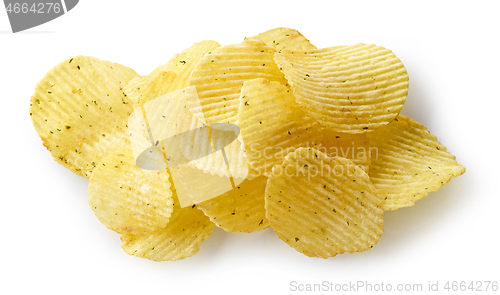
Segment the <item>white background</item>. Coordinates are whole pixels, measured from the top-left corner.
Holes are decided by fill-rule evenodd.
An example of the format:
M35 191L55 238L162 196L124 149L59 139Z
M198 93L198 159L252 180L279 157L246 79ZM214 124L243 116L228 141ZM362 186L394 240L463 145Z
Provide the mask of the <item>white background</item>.
M22 33L11 34L6 12L0 7L0 90L3 114L0 118L2 168L1 172L0 243L0 294L194 294L230 293L245 294L283 294L290 291L290 282L309 283L363 281L390 284L422 283L425 291L429 281L438 281L441 289L446 281L500 280L499 261L499 221L498 158L500 61L498 1L376 1L284 1L280 3L269 1L110 1L82 0L72 11L58 19ZM300 254L278 239L271 229L252 234L230 234L218 229L202 246L198 255L181 261L158 263L130 256L121 251L119 235L105 228L95 217L87 202L87 180L70 172L52 160L32 126L29 115L29 100L36 84L53 65L74 55L89 55L127 65L144 75L193 43L210 38L224 44L239 43L243 38L280 26L296 28L319 47L359 43L373 43L392 49L405 65L410 77L409 95L402 112L427 126L467 169L466 173L411 207L385 213L385 232L377 246L368 252L342 255L326 260L309 258Z

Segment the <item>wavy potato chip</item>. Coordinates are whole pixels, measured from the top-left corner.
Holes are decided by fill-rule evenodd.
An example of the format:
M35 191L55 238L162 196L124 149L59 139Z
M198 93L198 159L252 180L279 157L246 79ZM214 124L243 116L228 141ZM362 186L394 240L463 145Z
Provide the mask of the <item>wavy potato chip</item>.
M176 72L169 71L165 65L161 65L146 76L138 77L130 81L125 88L124 92L133 103L135 108L139 107L148 102L162 95L173 91L177 89L175 83L177 76Z
M284 27L280 27L278 28L272 29L249 38L245 38L245 40L259 40L263 42L268 46L272 47L279 51L286 49L308 50L317 49L316 46L312 45L301 33L296 30Z
M300 147L314 147L321 141L323 128L315 121L310 118L296 103L290 89L280 83L260 78L244 82L241 92L238 120L245 147L246 155L249 166L249 178L270 174L273 166L281 163L288 153Z
M226 163L221 153L205 157L204 156L210 154L207 150L206 139L208 133L201 130L191 130L184 125L191 124L194 129L199 126L199 122L205 125L204 116L199 107L197 109L198 102L192 103L194 101L181 101L188 105L194 116L193 121L186 122L185 118L181 119L182 125L178 123L179 116L170 116L164 124L165 128L178 125L177 128L173 128L169 134L181 133L185 131L190 131L181 136L178 143L184 147L183 150L187 159L190 159L189 165L211 174L225 176L246 177L246 162L245 158L240 156L243 150L241 142L234 142L225 149L227 156L230 160L229 171L226 167ZM129 84L125 89L125 93L134 101L136 106L141 106L154 99L171 92L185 88L188 83L192 70L198 61L208 52L220 46L217 42L208 40L196 43L181 53L174 56L167 64L160 66L146 76L134 79ZM153 108L159 108L160 112L165 109L171 108L171 103L160 105L155 103ZM208 141L208 148L210 149L210 141ZM193 147L189 151L187 147Z
M370 158L370 147L368 137L364 134L354 134L335 132L325 128L323 131L320 150L331 157L341 157L349 159L352 161L366 172L369 172Z
M268 177L262 176L250 180L246 179L235 188L215 198L196 204L210 219L217 226L229 232L245 232L249 233L261 230L270 226L265 216L264 199L265 189Z
M316 118L323 126L336 132L355 133L369 132L389 123L398 115L405 101L408 91L409 79L406 70L400 60L391 51L380 46L360 44L346 46L339 46L321 49L305 51L283 51L275 55L276 62L285 75L299 103L311 117Z
M337 157L332 159L316 149L307 148L301 148L287 155L283 164L274 166L266 187L265 204L267 218L280 239L296 250L308 256L325 258L332 257L345 252L359 252L369 250L377 243L383 232L383 211L380 207L381 201L367 174L349 160Z
M224 155L220 149L208 157L201 158L198 160L190 162L189 165L197 168L207 173L210 173L215 175L246 179L248 174L247 159L244 151L245 151L241 134L236 139L224 147ZM221 145L221 139L218 143L218 138L214 136L221 132L214 132L214 128L210 128L212 142L216 145Z
M166 170L160 171L149 171L138 168L135 163L130 150L125 150L120 153L113 152L105 158L98 164L90 178L88 190L89 198L89 203L97 218L108 228L119 233L142 234L154 232L165 227L171 217L173 209L172 193L168 179L169 175Z
M202 202L219 196L233 189L234 187L230 177L225 176L213 175L209 173L206 173L196 168L191 167L187 165L180 166L170 169L173 177L178 175L178 177L175 181L178 179L181 184L183 189L186 194L185 196L187 199L192 201L189 205L198 204ZM180 206L186 206L183 201ZM178 189L181 186L177 185ZM181 197L182 195L177 194Z
M203 113L197 111L201 111L198 96L196 96L196 107L194 102L188 102L191 113L194 113L192 121L185 125L178 123L179 144L182 148L184 154L190 161L188 165L210 174L228 177L246 178L248 171L241 136L239 136L239 129L236 125L229 123L211 123L207 124L204 120ZM195 88L191 86L187 88Z
M173 56L166 65L167 69L176 73L178 77L177 81L177 89L185 88L189 86L189 79L197 63L202 59L205 54L214 50L221 46L218 42L210 40L206 40L194 44L180 53Z
M189 78L197 62L208 52L220 46L217 42L210 40L206 40L195 44L171 58L167 64L159 66L149 74L145 76L133 79L125 88L125 92L134 103L136 107L141 105L159 96L188 86Z
M212 233L214 229L213 223L194 205L191 207L180 208L175 188L172 184L173 191L174 205L173 212L169 222L164 228L154 233L142 235L122 234L121 238L122 242L122 248L127 254L156 261L174 261L186 258L192 256L198 252L201 245Z
M275 49L258 40L247 40L239 44L223 46L215 49L204 56L195 67L189 82L189 86L196 86L202 109L206 117L207 123L235 123L238 109L240 90L245 81L261 77L272 81L276 81L286 84L287 82L274 61L274 55Z
M189 162L188 165L199 170L212 175L216 175L224 177L232 177L245 179L248 174L247 160L245 154L241 135L231 143L224 147L224 153L220 150L207 154L209 155ZM193 141L197 141L202 136L198 134L191 137ZM217 140L213 136L213 132L210 140L215 141Z
M60 63L50 70L38 83L30 102L30 115L34 126L45 146L51 153L55 160L76 174L86 177L90 176L97 163L111 152L130 144L127 132L127 118L133 110L132 104L123 92L123 88L129 81L138 76L135 71L122 65L85 56L77 56Z
M134 110L128 119L128 128L133 158L137 160L141 155L145 151L151 148L152 144L147 123L141 108L139 107Z
M206 124L200 107L195 87L192 86L173 91L163 95L154 100L146 102L140 109L136 109L130 119L130 133L134 135L140 135L145 133L144 128L141 129L139 125L147 125L151 132L152 138L149 143L142 137L134 137L133 147L135 156L140 154L144 148L152 144L164 144L169 166L173 167L177 165L186 163L190 166L211 174L229 177L245 178L248 170L241 140L238 136L239 131L236 125L214 123ZM225 153L227 164L221 151L223 148ZM141 115L143 109L145 116ZM148 123L141 124L144 120ZM216 152L212 151L213 146ZM229 125L225 127L221 125Z
M460 176L465 172L465 168L457 163L455 156L447 152L446 147L439 143L436 137L429 132L425 126L403 115L399 115L393 122L368 134L370 145L377 148L373 151L369 174L372 182L378 190L379 195L383 198L382 206L383 210L393 210L414 205L416 201L426 196L432 191L436 191L447 183L454 177Z
M174 261L193 256L198 252L201 245L213 232L214 226L208 218L204 215L202 211L196 208L190 207L181 208L176 206L172 215L171 220L165 228L154 233L136 236L129 234L122 234L121 238L122 242L122 248L127 254L155 261Z

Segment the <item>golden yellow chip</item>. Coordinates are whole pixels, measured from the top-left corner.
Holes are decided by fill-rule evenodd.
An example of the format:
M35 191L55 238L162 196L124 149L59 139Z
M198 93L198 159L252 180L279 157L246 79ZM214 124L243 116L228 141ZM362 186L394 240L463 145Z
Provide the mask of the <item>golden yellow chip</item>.
M271 226L280 238L297 251L311 257L329 258L345 252L359 252L371 249L379 240L383 231L383 211L380 207L382 201L376 194L376 190L370 182L368 175L349 160L342 158L330 158L318 150L301 148L287 155L283 164L274 167L266 188L265 202L266 214Z
M227 156L232 162L228 169L221 153L207 157L203 157L211 153L206 150L211 149L210 142L207 138L209 134L208 130L197 130L200 120L204 125L204 116L199 107L199 102L180 100L172 97L172 103L167 102L163 105L156 103L151 104L161 112L166 108L174 108L173 103L184 103L193 111L189 118L181 114L177 116L165 116L166 120L161 124L166 128L171 128L170 134L177 134L187 132L180 136L178 143L182 148L186 158L190 160L189 165L209 173L224 176L232 175L236 177L246 177L246 162L244 157L239 157L243 149L241 142L235 141L225 149ZM217 42L208 40L196 43L181 53L176 55L165 65L160 66L146 76L133 79L125 89L125 92L130 99L134 101L136 107L144 105L150 101L161 96L183 88L188 84L189 77L195 65L204 54L220 46ZM166 151L179 152L179 148L177 147ZM172 146L173 142L168 142L165 144ZM189 128L186 124L191 124L193 128ZM147 114L152 112L146 110Z
M366 172L369 172L370 158L370 149L368 137L364 134L354 134L335 132L328 129L324 129L321 144L321 148L318 149L331 157L343 157L351 160Z
M300 32L289 28L281 27L280 28L272 29L249 38L245 38L245 40L253 40L255 39L260 40L269 46L274 48L279 51L286 49L309 50L316 49L316 46L312 45Z
M149 74L145 76L135 78L128 83L124 90L124 92L133 103L135 108L139 107L145 103L162 95L176 90L176 86L175 82L177 77L176 73L169 71L165 65L163 65L158 67Z
M323 126L336 132L355 133L361 133L374 130L390 122L397 116L405 101L408 91L409 80L407 72L400 60L391 51L380 46L360 44L348 46L338 46L329 48L305 51L283 51L275 55L276 62L283 71L299 103L310 115L318 120Z
M151 141L133 140L134 155L138 155L146 148L153 143L161 145L160 142L165 145L165 149L170 168L186 162L190 166L215 175L245 178L247 174L247 166L241 141L238 137L239 131L237 126L233 124L223 124L215 123L208 125L204 122L204 117L199 106L198 96L195 87L192 86L173 91L163 95L142 105L140 109L135 110L129 124L132 134L137 135L145 133L144 128L140 129L138 125L148 125L153 137ZM149 81L156 83L153 77ZM226 158L223 156L222 149L224 150ZM142 120L149 123L141 124ZM214 146L214 151L212 151L212 141ZM143 109L145 116L141 115ZM152 96L148 93L147 98ZM146 88L142 88L146 92Z
M266 45L262 42L258 40L247 40L239 44L219 47L204 56L195 67L190 78L189 85L196 86L200 100L201 106L205 115L207 123L235 123L238 110L240 91L244 81L261 77L273 81L278 81L284 84L287 83L283 75L279 70L273 58L275 49Z
M202 157L188 163L190 167L196 168L206 173L227 177L246 178L248 173L247 160L244 153L244 148L241 135L224 148L225 157L220 149L208 156ZM199 131L198 134L192 134L192 141L195 142L202 137ZM217 139L214 135L214 129L211 127L211 138L215 146Z
M49 150L55 160L76 174L89 177L97 163L114 150L130 144L126 128L128 117L133 110L132 105L124 93L123 88L129 81L138 76L136 72L128 67L91 57L78 56L62 62L50 70L37 85L30 103L30 113L33 125L41 138L45 147Z
M426 127L416 121L400 114L393 122L368 134L370 145L377 149L372 149L371 162L369 174L372 182L378 190L383 201L381 206L385 210L395 210L403 207L412 206L418 200L428 195L431 191L435 191L455 177L462 175L465 171L464 167L458 164L455 157L447 151L446 147L439 143L436 137L429 132Z
M245 81L242 89L238 117L238 124L241 128L249 169L249 178L270 174L273 166L281 163L288 153L300 147L314 147L321 141L323 128L315 121L309 118L307 114L298 106L289 88L277 82L271 82L262 78Z
M265 215L264 200L265 189L268 177L262 176L251 180L245 180L235 188L217 197L198 204L197 205L210 219L217 226L229 232L254 232L270 227Z
M145 76L136 78L130 82L125 89L125 93L134 103L136 107L141 105L153 99L162 95L188 86L189 78L197 62L208 52L220 46L216 41L206 40L195 44L180 53L175 55L167 64L159 66L149 74Z
M213 223L194 205L191 207L180 208L175 189L174 188L173 196L175 200L174 205L174 209L169 223L162 229L152 234L140 235L122 234L121 238L122 242L122 248L127 254L156 261L173 261L183 259L192 256L198 252L201 245L212 233L214 229Z
M119 233L142 234L154 232L165 227L171 216L173 209L172 193L168 179L169 175L166 170L160 171L149 171L138 168L135 163L130 150L125 150L121 153L113 152L101 162L99 162L90 178L88 191L89 197L89 203L96 216L106 227Z
M210 40L206 40L201 42L194 44L180 53L173 56L166 65L167 69L176 73L178 77L177 81L176 89L180 89L189 86L189 78L191 75L193 70L200 59L202 59L205 54L214 50L221 45L215 41Z

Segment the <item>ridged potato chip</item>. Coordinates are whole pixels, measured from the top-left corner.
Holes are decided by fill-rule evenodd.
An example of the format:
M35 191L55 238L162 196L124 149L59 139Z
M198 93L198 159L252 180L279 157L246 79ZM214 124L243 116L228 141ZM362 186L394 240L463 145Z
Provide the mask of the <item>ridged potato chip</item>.
M135 71L122 65L85 56L77 56L66 60L57 65L46 74L37 85L30 102L30 115L34 126L42 140L44 145L51 153L55 160L76 174L86 177L90 176L97 163L114 150L130 144L127 129L127 118L133 110L132 105L122 90L129 81L138 76Z
M217 42L210 40L206 40L195 44L171 58L167 64L159 66L149 74L145 76L133 79L125 89L125 93L134 103L136 107L141 105L159 96L188 86L189 78L197 62L208 52L220 46Z
M185 87L189 86L189 79L191 75L193 70L198 62L202 59L205 54L214 50L221 45L215 41L210 40L206 40L201 42L194 44L180 53L173 56L166 65L167 69L176 73L178 77L176 81L177 85L176 84L177 89L185 88Z
M267 218L280 239L296 250L308 256L325 258L332 257L345 252L359 252L369 250L377 243L383 232L383 211L380 207L381 201L367 174L349 160L339 157L331 158L317 150L309 148L301 148L287 155L283 163L274 167L266 187L265 204Z
M300 147L314 147L321 142L323 128L315 121L310 118L297 104L289 88L277 82L259 78L245 82L242 88L238 116L238 120L245 147L246 155L249 166L249 179L263 175L269 175L273 166L281 163L288 153Z
M352 161L366 172L369 172L370 158L370 147L368 137L364 134L354 134L335 132L325 128L323 131L320 150L331 157L341 157L349 159Z
M253 40L255 39L260 40L269 46L274 48L279 51L286 49L309 50L316 49L316 46L312 45L301 33L293 29L283 27L272 29L249 38L245 38L245 40Z
M162 95L173 91L177 89L175 83L177 76L176 72L169 71L165 65L161 65L146 76L138 77L130 81L125 88L124 92L133 103L135 108L142 106L145 103Z
M129 149L119 153L112 152L98 164L90 178L88 190L89 198L89 204L97 217L106 227L119 233L139 234L152 233L165 227L171 217L173 209L172 193L168 179L169 175L166 170L160 171L148 171L137 167Z
M237 126L232 124L224 129L219 123L206 124L200 107L195 87L191 86L164 94L151 101L147 102L140 107L144 110L145 117L153 137L151 142L157 144L163 140L169 165L171 167L186 163L190 166L211 174L229 177L245 178L247 174L247 166L243 151L241 140L237 138ZM136 125L141 122L140 110L135 109L129 127L137 132L130 134L138 134L140 130ZM149 145L145 143L137 144L134 140L134 154L139 154L136 150ZM220 143L224 149L228 163L225 162L221 149ZM212 150L212 144L217 148L214 154ZM179 162L179 153L183 155Z
M436 137L429 132L425 126L403 115L399 115L393 122L368 134L370 145L378 149L372 151L372 157L369 173L371 179L383 201L381 206L385 210L395 210L403 207L412 206L418 200L426 196L432 191L436 191L455 177L462 175L465 171L464 167L458 164L455 157L447 151L446 147L439 143Z
M342 46L306 51L283 51L275 55L276 62L285 75L299 103L310 115L318 120L323 126L336 132L355 133L369 132L389 123L398 115L405 101L408 91L409 80L407 72L400 60L389 50L383 47L374 45L357 44L348 46Z
M166 64L158 67L148 75L134 79L125 87L125 92L130 99L135 102L136 107L141 106L154 99L171 92L185 88L188 83L191 73L195 65L204 54L220 46L217 42L208 40L196 43L181 53L176 55ZM241 177L246 177L246 163L245 158L240 156L243 150L242 143L236 141L229 145L225 150L227 157L231 161L228 171L224 159L220 153L209 157L198 157L194 154L208 155L205 137L203 130L192 130L187 133L182 135L182 142L179 142L184 148L186 158L195 160L189 162L190 166L215 175ZM195 116L204 123L204 118L200 108L195 107L200 103L196 103L189 106L192 110ZM163 126L176 126L179 118L178 116L171 116ZM183 126L177 126L177 129L169 133L181 133L190 129ZM198 122L191 121L187 122L183 119L184 124L190 123L194 127L198 127ZM155 104L155 108L160 107L160 112L167 105L162 105ZM186 150L187 147L193 147L195 150ZM186 101L186 104L190 105L190 101Z
M244 151L244 147L242 137L241 135L224 148L227 164L221 151L218 151L212 154L208 157L204 157L189 163L189 166L194 167L208 173L215 175L239 178L246 178L248 173L247 160ZM211 138L215 145L218 139L214 137L214 129L211 128Z
M181 183L187 199L193 201L190 205L199 203L219 196L233 189L234 187L230 177L219 176L204 172L196 168L190 167L187 165L176 167L169 170L173 173L172 176L178 175L179 184ZM181 204L181 206L185 206L185 204Z
M156 261L174 261L186 258L192 256L198 252L201 245L213 232L215 226L206 215L194 205L191 207L180 208L175 188L172 184L173 191L174 205L173 212L169 222L164 228L154 233L142 235L122 234L121 238L122 242L122 248L127 254Z
M195 67L189 82L189 86L196 86L200 100L201 106L206 117L207 123L235 123L238 110L240 91L244 81L261 77L272 81L276 81L286 84L287 82L274 61L275 49L266 45L261 40L247 40L239 44L223 46L215 49L204 56Z
M229 232L245 232L249 233L261 230L270 226L265 216L264 199L265 189L268 177L262 176L251 180L246 179L235 188L215 198L196 204L210 219L217 226Z

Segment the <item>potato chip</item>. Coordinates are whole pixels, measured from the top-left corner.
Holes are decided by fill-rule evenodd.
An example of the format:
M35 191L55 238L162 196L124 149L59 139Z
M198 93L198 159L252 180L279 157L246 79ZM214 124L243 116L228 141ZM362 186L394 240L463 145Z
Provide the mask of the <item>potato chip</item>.
M176 81L176 85L177 89L185 88L185 87L189 86L189 79L191 75L193 70L200 59L202 59L205 54L214 50L221 45L215 41L210 40L206 40L201 42L194 44L180 53L173 56L166 65L167 69L176 73L178 77Z
M235 123L238 110L240 91L244 81L261 77L272 81L276 81L286 84L286 80L275 64L273 56L275 51L272 47L267 46L262 42L258 40L247 40L239 44L218 47L204 56L195 67L190 78L189 85L196 86L200 100L201 106L205 115L207 123Z
M188 83L188 79L194 66L203 55L219 46L218 42L212 41L204 41L195 44L181 53L176 55L165 65L160 66L148 75L134 79L125 87L125 92L129 98L135 102L135 106L141 106L154 99L171 92L184 88ZM190 167L195 167L205 172L216 175L227 176L231 173L234 177L246 177L246 158L238 156L244 151L241 142L234 142L224 149L231 164L228 171L223 157L221 153L207 157L196 156L196 152L200 155L208 155L205 137L209 134L200 130L192 130L180 124L176 130L172 130L169 134L177 134L186 131L190 131L180 136L183 138L178 143L186 154L186 159L197 159L189 162ZM204 116L201 112L201 108L195 109L199 102L194 103L187 100L182 102L187 104L193 112L195 117L193 120L200 119L204 124ZM178 123L179 116L170 116L162 126L176 126ZM154 108L161 110L168 109L167 105L159 105L153 102ZM182 118L183 124L190 124L194 127L199 125L197 121L184 122L186 118ZM187 150L187 148L192 146L196 150ZM211 148L209 143L208 148ZM168 106L171 108L175 106Z
M143 105L154 104L157 98L165 94L173 91L173 84L177 76L174 72L168 71L163 65L158 67L148 75L134 79L125 87L124 92L130 99L134 103L135 109L128 119L128 125L132 151L134 159L136 159L136 164L141 168L149 170L159 170L155 161L148 163L152 160L148 153L151 149L162 148L159 141L155 141L151 136L151 131L148 120L148 115L143 106ZM163 124L162 127L167 128L173 126L174 121L169 124ZM174 126L172 133L175 134L175 128ZM163 162L166 161L162 155ZM154 157L158 153L154 153ZM171 106L166 105L167 108Z
M249 233L261 230L270 226L265 215L264 201L265 189L268 177L262 176L251 180L245 180L235 188L217 197L198 204L197 205L210 219L214 224L228 232L245 232Z
M168 70L166 66L163 65L158 67L149 74L145 76L135 78L128 83L124 90L125 93L133 103L135 108L139 107L145 103L162 95L176 90L176 86L175 82L177 77L176 73Z
M283 51L275 55L276 62L285 74L288 81L298 102L310 115L318 120L323 126L336 132L355 133L361 133L374 130L392 121L399 113L405 101L408 91L409 80L407 72L400 60L391 51L380 46L360 44L346 46L338 46L329 48L305 51Z
M149 74L145 76L136 78L130 82L125 89L125 93L134 103L136 107L162 95L188 86L189 78L194 67L199 60L208 52L220 46L216 41L206 40L195 44L176 55L166 64L158 67Z
M205 157L189 163L193 167L195 167L207 173L216 174L222 176L229 176L235 178L245 179L248 174L248 169L243 140L239 127L236 125L228 123L209 123L210 135L214 152L210 157Z
M195 204L217 197L233 189L234 187L230 177L214 175L202 171L185 165L176 167L170 169L171 172L176 174L180 183L181 183L186 194L187 199L191 200ZM178 188L181 186L176 182Z
M89 197L89 203L96 216L106 227L119 233L142 234L154 232L165 227L171 216L173 209L172 193L168 179L169 175L166 170L160 171L148 171L137 167L129 149L119 153L113 152L98 164L90 178L88 191Z
M133 158L137 160L141 155L153 145L150 136L148 127L143 113L140 107L134 110L128 119L128 126L132 152Z
M203 201L210 197L215 197L232 189L232 184L224 160L220 163L208 159L216 158L217 153L224 149L231 151L227 141L236 141L237 125L216 123L211 124L211 135L208 125L202 123L190 110L188 106L191 99L197 99L195 87L191 86L168 93L146 103L133 112L130 122L130 132L134 140L132 144L137 163L141 168L152 169L162 169L157 165L150 165L156 162L156 153L150 154L150 146L158 147L164 149L168 165L171 169L173 180L177 181L183 175L190 181L194 181L187 189L196 190L197 195L202 199L197 199L195 203ZM190 164L198 160L202 160L210 164L221 164L221 167L216 166L210 168L224 168L224 179L194 168L186 170ZM187 196L179 195L180 206L184 207L193 204L192 199ZM204 181L214 186L200 192ZM246 177L247 166L245 161L241 166L245 171L240 182ZM219 139L213 142L217 152L212 153L212 145L210 137ZM144 138L150 138L143 126L148 124L151 136L150 140ZM239 172L233 168L241 167L231 165L228 171ZM229 139L225 142L223 132L233 136L225 136ZM189 175L191 170L195 170L195 175ZM149 124L143 123L147 117ZM141 116L143 108L145 116ZM175 178L178 173L179 178Z
M314 147L321 141L323 128L315 121L309 118L307 114L298 106L289 88L277 82L271 82L262 78L245 81L242 88L239 107L238 120L245 147L246 155L249 166L249 178L270 174L273 166L282 163L284 157L291 151L300 147Z
M244 147L242 141L242 136L240 135L232 142L222 149L218 149L208 155L189 162L188 165L191 167L196 168L204 172L225 177L246 178L248 174L247 159L246 159ZM210 138L214 144L217 144L217 139L214 135L214 129L210 127L211 134ZM198 140L194 135L192 140L196 141ZM202 137L198 133L197 137Z
M439 143L436 137L429 132L426 127L416 121L400 114L393 122L368 134L370 145L377 148L372 150L372 160L369 173L372 182L378 190L379 195L383 198L382 206L383 210L393 210L414 205L416 201L426 196L432 191L436 191L455 177L462 175L465 171L464 167L458 164L455 157L447 151L446 147Z
M165 228L154 233L136 236L129 234L122 234L121 238L122 242L122 248L127 254L156 261L174 261L186 258L192 256L198 252L201 245L213 232L214 226L212 222L204 215L202 211L194 207L188 207L182 208L175 206L171 220Z
M169 223L163 229L151 234L140 235L122 234L121 238L122 242L122 249L129 255L145 258L156 261L173 261L183 259L192 256L198 252L201 245L212 233L214 229L213 223L194 205L191 207L180 208L176 192L173 185L174 209Z
M30 115L34 126L42 140L44 145L51 153L55 160L73 172L82 176L89 177L96 165L109 153L126 145L130 144L127 132L127 118L133 110L132 104L123 92L123 88L132 79L138 76L136 72L128 67L91 57L78 56L62 62L50 70L37 85L30 103Z
M383 211L380 207L382 201L376 194L376 190L370 182L368 175L361 169L349 160L340 157L330 158L318 150L307 148L301 148L287 155L283 163L274 167L266 187L265 204L266 214L271 226L280 238L297 251L311 257L329 258L345 252L359 252L371 249L379 240L383 231Z
M190 166L215 175L245 178L248 170L240 137L238 140L239 129L235 124L229 124L213 123L209 125L205 124L203 114L195 112L201 112L195 87L191 86L164 94L154 100L149 101L141 106L145 116L141 116L141 109L136 109L130 119L130 134L140 135L145 132L139 128L143 119L148 122L152 137L151 144L134 138L133 147L136 156L142 152L141 148L147 147L153 143L158 144L163 141L170 168L186 162ZM212 141L215 149L215 154L212 150ZM225 159L222 153L223 148L225 153ZM180 160L179 154L182 154L182 160Z
M337 157L335 156L346 158L351 160L366 172L369 172L370 158L370 149L368 137L364 134L354 134L335 132L328 129L324 129L322 138L320 151L321 151L331 157Z
M246 38L244 40L260 40L269 46L274 48L279 51L286 49L309 50L316 49L316 46L312 45L302 34L295 30L289 28L281 27L280 28L272 29L252 37Z

